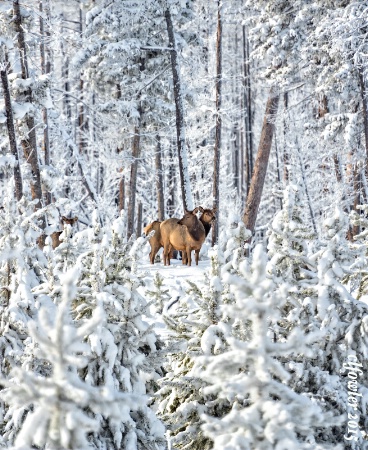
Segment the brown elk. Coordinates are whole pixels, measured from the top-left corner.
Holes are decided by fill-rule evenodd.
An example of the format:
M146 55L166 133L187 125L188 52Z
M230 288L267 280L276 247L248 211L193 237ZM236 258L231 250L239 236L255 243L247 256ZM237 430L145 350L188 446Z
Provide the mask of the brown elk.
M61 235L63 231L56 231L51 234L52 246L53 249L57 248L61 243L60 236ZM64 225L69 225L73 226L78 220L78 217L72 217L74 218L69 217L61 216L61 223L64 227Z
M183 218L178 221L177 219L168 219L161 223L160 228L162 241L164 248L164 265L170 265L170 261L169 254L172 248L185 252L187 260L187 264L191 266L191 254L192 250L195 250L195 255L196 265L198 265L200 249L206 237L205 229L201 221L197 218L196 213L199 211L204 212L203 207L198 207L191 211L185 211Z
M161 236L160 227L161 221L154 221L146 226L143 230L144 234L147 236L150 232L155 231L154 235L149 239L150 247L151 245L151 250L149 256L151 264L154 264L155 258L158 252L163 246L163 244ZM170 258L172 259L174 258L173 249L170 253ZM175 220L179 221L178 217Z
M162 238L161 240L160 226L161 222L159 221L154 221L146 226L143 230L144 234L147 236L150 232L154 231L155 232L153 236L149 239L150 247L151 245L151 250L149 256L151 264L154 264L155 257L161 247L163 247Z

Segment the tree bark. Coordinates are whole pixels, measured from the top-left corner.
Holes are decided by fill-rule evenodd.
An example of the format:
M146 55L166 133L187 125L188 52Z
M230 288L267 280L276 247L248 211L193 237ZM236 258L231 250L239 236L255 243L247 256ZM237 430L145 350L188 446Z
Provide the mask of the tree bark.
M264 118L261 134L260 141L249 191L246 202L243 220L246 227L248 229L253 233L254 231L258 210L260 203L266 174L275 126L273 121L278 109L279 95L275 93L273 89L271 89L267 103Z
M137 237L141 236L142 232L142 221L143 211L143 207L141 202L138 203L137 220L137 226L136 235Z
M5 67L0 73L2 83L4 100L5 104L6 118L7 127L9 139L9 144L11 152L15 158L16 161L13 170L14 175L15 191L15 196L18 201L22 198L23 194L23 190L21 173L18 150L16 142L15 128L14 124L13 113L11 103L11 99L8 81L7 71Z
M139 119L139 123L135 127L134 131L134 135L132 145L132 159L130 179L129 190L129 199L127 217L127 236L129 240L134 231L135 208L136 198L137 172L138 174L138 163L140 152L140 123L141 119Z
M156 175L156 187L157 191L158 209L158 220L163 222L165 215L164 197L163 186L163 179L161 147L161 142L160 137L158 134L156 138L157 141L157 145L155 157Z
M171 15L169 8L165 12L165 16L169 41L170 53L173 78L174 95L176 110L176 121L177 145L179 164L179 169L181 184L181 190L183 206L184 210L193 210L193 203L190 182L188 167L188 161L186 144L185 131L184 112L182 88L181 84L179 63L175 37Z
M284 139L284 143L283 164L283 179L286 185L288 183L290 176L289 171L290 157L287 146L286 141L287 143L287 124L286 113L288 106L288 92L285 92L283 97L284 109L283 129Z
M167 202L167 212L169 217L173 216L175 209L175 203L176 181L176 165L174 165L174 144L170 144L169 151L169 160L168 181L167 183L169 194Z
M365 164L365 173L368 174L368 107L366 93L365 83L363 74L363 70L361 67L358 69L358 73L360 88L361 96L362 100L363 112L364 131L365 141L366 157Z
M26 159L30 163L32 175L31 188L32 200L38 199L38 201L35 205L35 209L41 209L43 201L41 185L41 181L38 158L34 117L28 114L25 120L28 130L27 135L22 138L21 142ZM20 11L19 0L13 0L14 19L13 23L14 23L17 34L19 53L20 51L20 59L22 76L23 80L28 78L28 65L25 41L22 23L22 19ZM31 103L32 103L32 94L31 89L27 89L25 96L25 101ZM45 222L44 218L40 227L45 228Z
M220 174L221 141L221 137L222 119L221 114L222 92L222 28L221 5L221 0L218 0L217 15L217 29L216 52L216 82L215 86L216 92L216 117L215 134L214 157L213 193L213 207L216 207L219 211L219 196ZM219 228L218 221L217 219L212 227L212 247L217 243Z
M243 55L244 77L243 76L244 83L244 108L246 109L245 118L245 127L244 131L246 144L246 152L245 165L246 175L246 192L248 196L253 170L253 146L252 123L252 116L251 93L250 71L249 56L249 41L247 38L245 30L245 26L242 27L243 37Z
M43 0L39 0L40 22L40 30L41 42L40 46L41 68L42 74L46 74L50 72L50 65L49 61L46 61L45 36L49 36L49 33L45 33L43 14L44 10L43 5ZM48 111L44 107L42 113L44 125L43 138L43 148L45 165L48 166L50 165L50 143L49 136L48 115ZM47 205L51 203L51 193L46 191L45 187L44 190L45 201Z
M119 184L119 212L124 209L125 209L125 177L123 176L120 181Z

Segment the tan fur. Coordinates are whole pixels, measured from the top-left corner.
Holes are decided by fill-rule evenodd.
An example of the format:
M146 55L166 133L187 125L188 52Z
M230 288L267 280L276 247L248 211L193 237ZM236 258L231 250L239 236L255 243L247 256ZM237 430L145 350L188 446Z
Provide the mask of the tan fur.
M52 248L54 249L58 247L61 243L60 236L61 235L63 231L56 231L52 233L51 232ZM64 216L61 217L61 222L62 226L69 225L73 226L78 220L78 217L70 218L68 218Z
M149 239L149 242L151 247L151 251L149 255L150 260L151 264L154 264L155 257L158 252L163 245L161 237L160 228L160 224L162 223L158 221L154 221L146 226L143 230L146 236L147 235L152 231L155 231L154 235Z
M190 267L191 263L191 254L192 250L195 250L195 255L196 265L198 265L200 249L206 237L203 225L198 219L195 214L200 210L203 212L203 208L199 207L192 211L187 211L182 219L168 219L161 223L160 227L162 240L164 248L164 265L170 265L169 254L172 248L182 251L186 253L187 263Z

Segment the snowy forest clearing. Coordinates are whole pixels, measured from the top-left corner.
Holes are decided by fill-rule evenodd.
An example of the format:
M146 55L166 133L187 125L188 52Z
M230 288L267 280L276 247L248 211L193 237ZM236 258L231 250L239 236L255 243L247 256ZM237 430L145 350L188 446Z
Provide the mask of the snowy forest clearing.
M368 0L217 0L0 0L0 448L18 450L368 450L368 39L367 24ZM190 268L175 260L165 266L173 248L193 257ZM150 265L147 253L155 237L150 257L161 247L161 262Z

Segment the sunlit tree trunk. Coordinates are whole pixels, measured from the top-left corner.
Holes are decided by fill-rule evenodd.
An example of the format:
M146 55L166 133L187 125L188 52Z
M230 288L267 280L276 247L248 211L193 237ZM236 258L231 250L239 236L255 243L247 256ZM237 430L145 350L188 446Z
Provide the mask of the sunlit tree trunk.
M127 215L127 236L129 240L134 231L135 208L136 200L136 189L137 183L138 165L138 161L140 153L140 125L141 119L139 119L139 123L135 126L134 130L134 134L132 144L132 159L130 179L129 188L129 199Z
M165 217L164 193L163 188L163 184L162 161L162 155L160 135L157 135L156 140L157 140L157 144L155 157L156 179L157 200L158 202L158 220L163 221Z
M43 204L43 200L41 184L41 179L39 165L34 117L28 114L27 113L25 120L27 129L21 138L21 143L25 157L31 167L32 176L30 185L32 198L34 200L38 200L35 204L35 210L42 208ZM17 42L20 55L20 61L22 77L25 81L29 75L28 67L27 54L25 40L21 14L20 9L19 0L14 0L13 3L14 18L13 22L17 35ZM25 93L25 101L31 103L32 103L32 93L30 88L28 88ZM41 229L45 229L45 219L43 215L40 219L40 225ZM39 243L41 247L44 245L44 236L40 238Z
M50 37L50 32L45 33L44 20L43 14L48 12L48 8L44 8L44 0L40 0L39 2L40 18L39 16L40 26L40 32L41 42L40 46L41 68L42 74L50 73L50 61L46 59L45 39ZM45 165L48 166L50 165L50 144L49 135L48 114L47 109L44 107L42 113L44 125L43 140L43 148ZM51 193L46 191L44 188L44 193L46 205L51 203Z
M246 202L243 220L246 228L253 232L254 231L258 210L260 203L267 170L270 153L275 126L274 123L275 115L277 114L279 99L279 95L272 89L271 89L267 103L264 118L257 155L254 168L249 191Z
M219 199L220 175L221 138L222 120L221 114L222 92L222 33L221 0L218 0L217 15L217 29L216 52L216 82L215 86L216 94L216 117L215 134L214 157L213 195L213 206L220 210ZM218 221L217 219L212 227L212 247L217 243L219 228Z

